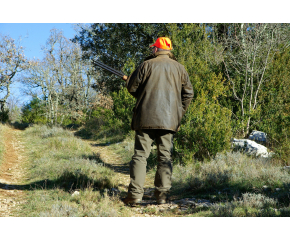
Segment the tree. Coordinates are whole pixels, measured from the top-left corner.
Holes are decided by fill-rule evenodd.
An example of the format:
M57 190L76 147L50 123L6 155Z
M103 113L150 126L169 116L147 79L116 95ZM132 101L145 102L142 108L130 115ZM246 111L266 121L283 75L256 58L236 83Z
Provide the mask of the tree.
M2 117L1 121L3 121L5 117L8 113L5 106L7 99L10 95L10 87L11 83L15 80L15 77L17 73L27 68L24 52L24 48L20 44L20 40L16 41L7 35L0 35L0 94L1 92L0 99L0 116ZM7 114L4 113L7 112Z
M269 79L262 87L263 89L261 99L262 104L261 110L263 114L260 121L258 125L259 129L267 133L268 142L269 146L273 149L275 153L283 159L288 166L289 164L290 146L290 142L289 138L290 134L290 64L289 66L290 58L290 51L289 47L282 51L276 54L269 68L267 75Z
M20 121L21 117L21 110L19 101L15 96L11 95L7 100L6 104L9 111L8 115L9 117L9 121L13 122Z
M142 24L128 23L124 24L118 23L110 23L106 24L100 23L95 23L86 28L83 27L79 34L75 37L73 41L78 42L81 46L85 59L93 59L95 58L108 65L122 71L127 75L131 73L147 56L151 54L149 46L152 45L159 36L170 36L167 28L167 24ZM101 70L100 75L95 87L100 91L107 93L117 90L124 84L120 79L105 71Z
M46 117L49 123L54 124L58 122L62 124L65 117L69 116L76 119L82 116L83 110L87 109L93 100L93 93L90 88L96 74L93 71L90 62L86 61L81 58L82 54L79 45L72 42L64 37L62 32L55 29L53 29L47 42L43 49L45 56L43 60L30 61L29 76L24 78L24 82L30 89L41 89L41 94L38 98L44 101L47 110ZM31 95L35 95L35 91L31 91Z
M180 63L184 65L189 75L194 91L194 97L183 119L180 130L176 135L176 151L181 153L182 157L182 162L191 162L193 158L200 159L207 157L215 156L217 152L219 152L229 147L229 141L232 135L231 126L231 111L224 106L221 105L220 101L226 94L228 87L222 75L217 70L222 61L222 48L219 44L213 45L209 38L204 25L192 24L184 24L181 26L174 24L169 24L168 28L172 34L171 37L174 49L173 52Z
M43 101L36 97L33 97L33 98L29 103L25 104L22 108L22 116L21 114L22 122L25 123L37 123L35 124L43 123L41 124L47 123L47 119L45 117L45 106Z
M236 113L241 123L241 134L244 138L249 132L253 120L259 121L261 115L260 108L260 98L263 84L267 81L265 72L268 68L270 63L277 52L282 48L286 47L289 42L289 26L286 24L263 24L259 23L255 24L230 24L227 29L227 34L224 34L223 43L225 49L224 54L224 69L225 75L230 83L234 100L238 102Z

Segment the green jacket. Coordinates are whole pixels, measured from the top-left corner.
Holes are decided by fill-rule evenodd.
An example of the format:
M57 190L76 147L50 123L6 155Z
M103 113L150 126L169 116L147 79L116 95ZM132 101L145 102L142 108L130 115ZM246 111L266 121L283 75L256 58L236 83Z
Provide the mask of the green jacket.
M176 132L187 109L193 97L193 89L188 74L183 66L175 60L173 54L169 51L160 51L146 59L129 77L126 83L126 87L131 95L138 99L133 110L133 117L131 126L132 130L147 129L164 129Z

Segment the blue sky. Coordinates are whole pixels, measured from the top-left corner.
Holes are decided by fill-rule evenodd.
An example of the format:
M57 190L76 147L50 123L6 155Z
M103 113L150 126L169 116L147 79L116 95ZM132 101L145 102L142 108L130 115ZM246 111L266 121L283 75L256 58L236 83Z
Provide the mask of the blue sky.
M50 30L54 28L58 29L63 30L64 36L68 38L73 38L76 33L74 29L74 25L70 23L0 23L0 34L4 35L8 35L15 39L22 38L22 46L25 47L25 56L30 59L35 57L40 59L44 56L41 50L41 46L45 45L46 42L50 34ZM25 95L22 91L23 87L20 83L16 83L11 86L11 95L15 96L19 100L20 104L27 102L31 99L30 97Z
M41 45L44 45L50 34L50 30L54 28L58 29L63 30L65 37L72 38L76 33L73 28L73 24L69 23L0 23L0 33L4 35L9 34L12 38L17 39L21 36L23 39L23 45L26 49L24 54L29 58L34 58L32 57L41 58L42 56L41 49Z

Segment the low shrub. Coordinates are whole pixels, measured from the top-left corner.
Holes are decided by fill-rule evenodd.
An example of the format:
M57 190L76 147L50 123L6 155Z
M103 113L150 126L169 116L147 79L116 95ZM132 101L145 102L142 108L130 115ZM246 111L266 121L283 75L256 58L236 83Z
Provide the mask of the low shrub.
M216 157L202 163L197 162L195 163L189 164L185 167L178 165L175 168L173 172L173 181L176 186L182 186L190 189L196 192L212 191L216 191L220 189L230 188L234 191L253 191L254 189L258 189L262 190L263 186L267 186L269 190L279 188L287 188L290 183L290 175L281 166L274 163L269 160L261 158L253 158L238 152L229 152L222 154L218 154Z

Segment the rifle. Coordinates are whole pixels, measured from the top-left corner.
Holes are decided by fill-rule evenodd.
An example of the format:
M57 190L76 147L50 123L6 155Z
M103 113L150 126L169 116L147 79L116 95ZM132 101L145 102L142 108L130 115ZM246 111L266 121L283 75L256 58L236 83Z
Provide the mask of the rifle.
M98 66L116 75L120 77L125 81L126 81L128 77L122 72L115 69L103 63L96 60L92 60L93 63Z

